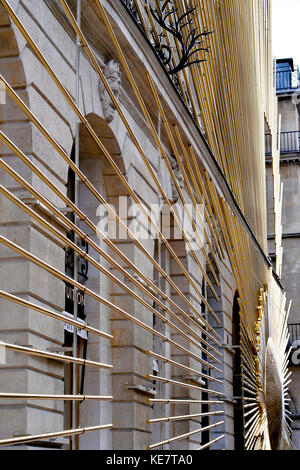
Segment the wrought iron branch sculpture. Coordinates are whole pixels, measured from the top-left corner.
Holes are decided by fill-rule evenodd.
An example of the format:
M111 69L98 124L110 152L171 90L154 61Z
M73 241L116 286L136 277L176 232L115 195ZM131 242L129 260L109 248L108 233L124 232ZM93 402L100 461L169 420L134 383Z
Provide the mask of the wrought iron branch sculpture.
M171 61L174 56L172 52L172 46L165 44L155 44L156 49L165 66L168 67L168 73L172 75L193 64L200 63L207 59L196 58L196 54L201 51L209 54L209 49L206 45L205 38L213 32L205 31L199 34L194 26L193 18L196 8L190 8L182 15L178 17L178 9L174 5L174 0L158 0L162 5L160 10L150 7L151 14L155 20L162 29L170 33L175 40L177 40L180 48L179 61L174 67ZM161 38L165 35L162 33L158 35Z

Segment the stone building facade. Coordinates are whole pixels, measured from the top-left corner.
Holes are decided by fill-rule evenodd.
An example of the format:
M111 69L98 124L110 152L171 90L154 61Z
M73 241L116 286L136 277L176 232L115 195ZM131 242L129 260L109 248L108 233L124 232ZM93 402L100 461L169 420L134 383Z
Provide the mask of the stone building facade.
M240 341L238 292L231 261L224 252L221 260L213 232L208 234L208 224L215 225L215 234L222 233L212 214L198 228L196 250L181 233L175 237L176 221L182 212L184 199L190 208L196 204L189 190L192 179L182 167L184 149L193 146L197 168L209 169L213 183L232 206L254 240L254 236L245 221L201 131L194 122L202 123L199 109L194 109L194 121L183 97L165 71L136 22L130 1L105 0L100 1L115 32L114 44L94 1L82 0L81 28L91 49L82 43L78 60L78 41L64 5L76 16L76 0L9 0L0 9L0 80L6 92L0 96L1 165L0 172L0 280L0 340L7 345L0 369L0 394L25 394L0 400L0 441L42 435L31 442L19 442L18 449L144 449L153 443L165 442L169 437L188 434L186 438L165 443L158 448L194 450L209 444L211 449L240 449L243 430L241 375L239 356ZM177 158L158 105L150 91L148 73L160 94L166 119L174 125L172 132L184 140L181 155ZM132 81L118 54L116 44L125 52L128 66L135 73ZM150 224L143 214L153 206L161 208L164 201L163 210L154 214ZM154 226L169 229L164 237L148 236ZM73 439L59 431L80 429ZM74 332L74 314L83 327ZM33 49L34 44L42 52L44 64ZM72 364L72 357L86 362L77 367ZM82 396L76 401L59 398L68 396ZM160 397L173 398L168 402L154 402ZM163 416L188 418L162 421ZM141 101L133 91L135 83L140 91ZM97 68L108 84L113 96L107 90ZM14 92L27 107L17 105ZM202 195L205 200L205 174L204 170ZM142 113L141 102L145 103L148 113ZM94 65L89 59L89 50L95 59ZM15 13L22 26L12 19ZM207 431L198 434L199 425Z

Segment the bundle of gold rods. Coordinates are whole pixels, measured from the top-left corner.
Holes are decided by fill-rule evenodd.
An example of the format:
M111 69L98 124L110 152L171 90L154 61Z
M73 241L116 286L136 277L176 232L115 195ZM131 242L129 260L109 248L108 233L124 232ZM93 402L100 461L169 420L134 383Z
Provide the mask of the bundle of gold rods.
M162 309L180 321L180 319L171 312L152 292L147 289L116 262L110 257L81 230L79 229L66 217L30 185L7 165L1 160L0 166L21 184L59 218L65 225L69 227L91 246L126 277L153 300L155 300ZM5 135L0 130L0 138L20 157L22 161L38 175L42 178L49 187L75 210L76 208L69 199L64 196L50 181L45 179L42 173ZM29 209L18 199L2 187L3 193L26 212L54 233L61 239L63 238L67 246L71 246L84 258L88 255L77 247L59 233L33 211ZM127 287L116 278L107 270L93 260L96 267L128 291ZM170 305L174 306L186 319L192 319L188 315L173 302L169 299L159 290L165 300L169 300ZM85 221L95 231L101 232L85 217ZM152 290L157 290L156 285L148 281ZM210 334L206 332L207 336L219 345L218 341L213 338ZM116 250L121 257L121 252L112 244L109 245ZM135 272L142 277L142 273L135 268ZM206 331L197 323L196 324L202 332ZM211 347L208 343L201 339L207 347ZM188 328L187 324L182 321L182 325ZM83 219L84 215L77 209ZM134 265L130 262L130 266L134 269ZM142 301L140 297L137 297L138 300ZM193 329L189 331L193 334Z
M116 214L92 185L77 167L72 162L68 157L63 150L43 127L23 102L4 79L3 81L9 94L25 112L27 115L43 133L59 152L62 157L68 162L70 166L74 171L79 173L83 181L96 196L113 215L119 224L130 234L127 227ZM158 269L163 277L188 305L191 310L196 314L210 331L216 336L218 336L214 330L199 314L197 309L188 300L183 294L178 287L147 252L143 246L141 250L148 255L147 256ZM64 200L68 202L68 204L82 219L86 223L108 244L113 247L113 249L119 253L115 245L109 242L108 238L104 236L100 230L98 230L76 206L72 205L68 199L64 196ZM5 135L1 131L0 138L15 151L18 156L22 153L17 147L13 145ZM206 305L211 314L217 319L217 317L205 298L201 293L201 298ZM142 246L135 238L133 234L131 234L134 239L139 246ZM22 160L26 162L26 158L24 155ZM170 301L165 295L164 300ZM129 262L125 256L126 263L130 263ZM4 161L0 165L5 166ZM144 274L141 278L145 279ZM132 262L130 267L134 266ZM192 281L193 286L194 288L194 281ZM31 169L35 166L31 165ZM124 255L121 256L124 260ZM148 282L147 277L145 282ZM53 184L52 189L55 187Z
M193 344L202 349L204 348L197 342L196 342L183 333L178 327L168 320L155 309L134 293L131 289L126 286L107 270L104 268L91 257L81 250L75 244L53 227L36 213L3 187L4 186L0 185L0 192L8 197L13 202L16 204L23 210L54 234L68 246L72 247L76 251L84 258L113 280L144 305L151 311L178 332L188 339ZM196 335L183 321L179 319L183 325L183 326L187 328L191 334L201 341L201 338ZM221 364L220 360L216 358L207 350L207 355L212 358L216 362ZM102 332L100 334L108 339L112 339L112 336ZM7 299L12 300L12 296L6 295ZM60 319L65 317L57 315L57 318L60 317ZM4 295L0 292L0 297ZM42 313L45 313L42 308ZM217 354L218 351L214 350Z
M220 321L185 268L169 244L152 219L139 198L130 186L101 141L91 127L87 120L82 114L65 88L60 81L20 21L5 0L1 0L4 6L7 10L21 32L24 36L38 58L47 70L80 120L85 126L99 148L107 159L135 202L139 205L146 218L159 237L163 242L170 253L195 291L206 305L210 312L215 318L218 323ZM160 273L182 297L182 294L174 282L169 279L167 275L149 254L124 223L118 217L114 211L82 173L63 151L61 147L52 139L50 139L52 143L58 152L82 181L113 216L127 233L134 243L145 255ZM170 203L150 165L146 156L143 153L142 156L147 165L147 168L162 193L164 199L169 206L186 242L189 247L194 258L212 291L217 300L219 300L211 283L197 256L191 246L188 238L185 234L182 225ZM105 86L107 85L113 97L113 94L98 64L97 63L98 73ZM161 145L156 132L151 122L151 129L155 135L158 145L163 152ZM18 102L27 115L28 110L25 104ZM34 122L45 135L45 129L36 121ZM48 140L50 138L49 133L46 132ZM131 130L129 134L133 134Z
M11 249L23 256L35 264L46 270L57 278L71 284L79 290L95 299L99 302L110 308L148 331L182 351L199 362L219 372L222 372L215 365L204 360L199 356L188 350L180 344L149 326L140 320L139 320L133 316L90 289L69 277L55 268L30 253L1 235L0 236L0 243L1 243Z
M197 9L192 23L182 30L187 37L192 28L196 28L197 32L208 31L213 31L208 40L211 54L207 54L207 60L201 63L201 67L194 64L188 70L192 80L194 93L189 92L190 87L186 87L193 109L199 108L202 115L206 134L209 143L223 170L226 177L234 192L241 207L252 211L253 221L257 224L258 220L251 206L259 213L263 207L258 198L264 191L253 191L251 177L248 185L242 176L242 169L244 165L245 148L248 152L251 145L251 153L256 156L248 171L254 171L256 175L261 175L259 179L262 189L264 188L264 159L262 158L261 149L264 145L264 136L261 130L261 119L252 119L254 133L259 134L260 146L255 138L255 148L244 130L249 127L247 107L251 106L254 113L261 110L260 98L254 80L248 85L247 91L252 94L253 100L249 99L245 92L244 78L246 73L236 58L240 58L240 53L233 51L241 48L240 41L249 54L243 54L244 60L241 65L247 68L247 72L252 72L249 64L254 65L246 58L252 56L254 61L258 59L256 53L259 46L263 52L262 57L264 68L258 66L256 70L259 85L274 95L274 89L272 85L272 71L270 57L270 36L269 31L265 31L261 38L254 37L255 47L248 40L249 35L243 32L239 22L245 18L256 17L258 12L257 8L264 12L270 12L270 1L261 2L260 7L254 6L252 10L246 2L230 2L218 7L211 1L193 0L191 6ZM179 16L188 10L189 6L185 0L175 0L174 6L178 11ZM271 111L269 95L263 104L269 106L264 112L269 116ZM145 6L147 18L153 28L149 7ZM256 27L255 21L248 21L244 28ZM155 1L156 10L161 13L159 2ZM241 117L247 122L246 127L240 124ZM234 35L239 36L240 40L230 40ZM239 126L232 126L233 120L239 122ZM181 75L177 72L177 79L181 84ZM195 53L202 60L201 51ZM139 7L142 24L145 24ZM263 219L259 222L261 232ZM233 74L229 74L230 69L235 70ZM170 36L170 32L165 32L165 36ZM263 171L257 172L256 166ZM258 28L253 32L256 36ZM251 204L255 197L255 205ZM274 115L277 109L272 109ZM267 73L261 74L262 69ZM255 44L260 40L262 44ZM177 54L181 54L177 47ZM197 105L193 104L196 98ZM237 107L241 108L240 114ZM242 185L237 181L243 181ZM235 159L231 158L234 153ZM134 4L140 3L136 0Z

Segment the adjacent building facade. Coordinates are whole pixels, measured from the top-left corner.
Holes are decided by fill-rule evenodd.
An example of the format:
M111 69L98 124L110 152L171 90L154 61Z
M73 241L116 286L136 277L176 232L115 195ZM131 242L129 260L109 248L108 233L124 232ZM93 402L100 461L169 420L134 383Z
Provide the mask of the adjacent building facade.
M294 65L293 58L277 59L276 82L278 101L278 111L281 117L280 142L280 171L282 183L282 238L283 250L282 281L287 293L287 298L292 300L289 317L289 326L290 338L288 346L292 348L290 356L290 367L293 379L290 388L291 409L293 421L292 426L294 448L299 449L300 444L299 439L299 343L300 336L299 315L299 269L298 265L299 223L298 209L299 203L299 135L299 72L298 67ZM267 181L269 216L268 235L269 253L271 257L274 252L274 226L272 216L272 179L269 152L270 152L270 137L267 133L266 141Z

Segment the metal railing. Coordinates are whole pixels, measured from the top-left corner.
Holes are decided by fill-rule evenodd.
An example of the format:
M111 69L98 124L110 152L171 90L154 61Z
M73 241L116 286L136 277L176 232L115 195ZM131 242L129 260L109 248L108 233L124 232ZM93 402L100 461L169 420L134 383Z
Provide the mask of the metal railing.
M296 153L300 152L300 131L292 131L288 132L282 132L280 135L280 154ZM266 155L270 155L271 153L271 135L266 133L265 138L265 151Z
M300 346L300 323L294 323L288 325L288 330L290 334L289 342L289 346L293 346L292 345L296 346Z
M288 91L290 90L299 88L300 84L300 78L299 69L298 67L294 67L294 71L290 69L286 70L277 70L276 75L276 88L277 92L281 92Z

